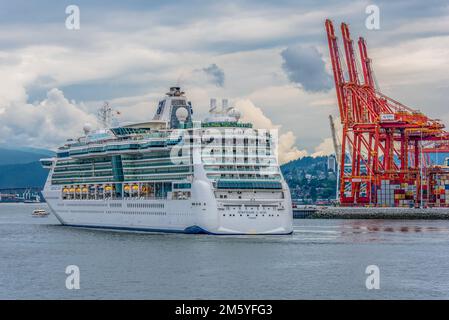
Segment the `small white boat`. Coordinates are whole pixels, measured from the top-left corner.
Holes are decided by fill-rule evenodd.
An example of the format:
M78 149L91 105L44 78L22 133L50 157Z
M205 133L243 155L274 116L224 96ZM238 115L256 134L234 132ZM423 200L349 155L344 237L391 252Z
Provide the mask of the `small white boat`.
M34 211L33 209L32 216L35 217L46 217L50 214L48 213L43 209L35 209Z

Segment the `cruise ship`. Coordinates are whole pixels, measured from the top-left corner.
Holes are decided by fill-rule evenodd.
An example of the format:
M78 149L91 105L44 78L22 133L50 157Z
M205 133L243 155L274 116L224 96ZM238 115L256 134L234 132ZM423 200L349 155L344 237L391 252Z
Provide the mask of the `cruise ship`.
M157 232L200 233L223 235L235 234L240 235L266 234L281 235L292 233L292 207L289 189L281 173L277 157L277 136L272 130L255 129L251 123L241 123L238 109L229 106L225 98L219 107L216 99L211 99L209 114L203 121L194 121L192 105L180 87L172 87L158 104L152 120L124 125L111 125L112 107L104 106L99 114L102 126L94 131L90 125L84 125L84 134L75 139L69 139L58 149L54 158L41 159L42 165L50 170L42 193L51 211L62 225L87 228Z

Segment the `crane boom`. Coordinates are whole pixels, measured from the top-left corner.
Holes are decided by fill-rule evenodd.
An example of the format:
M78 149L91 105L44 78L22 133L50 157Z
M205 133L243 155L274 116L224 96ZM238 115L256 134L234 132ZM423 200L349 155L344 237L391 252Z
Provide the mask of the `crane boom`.
M374 89L374 85L375 85L372 68L371 64L371 60L368 56L366 42L364 38L363 37L359 37L358 44L359 48L360 56L363 72L364 81L365 85L366 85Z
M340 160L341 152L341 146L337 138L335 126L334 121L332 115L329 115L330 126L332 135L333 144L336 157L337 164L339 164Z
M344 83L344 79L338 47L337 38L335 35L335 31L331 20L327 19L325 24L327 32L328 41L333 69L334 78L339 109L342 123L345 119L344 104L344 99L345 99L343 87Z
M342 23L341 26L342 37L343 39L345 51L347 65L349 77L350 82L354 84L359 84L359 80L355 60L355 55L352 38L351 39L348 25L346 23Z

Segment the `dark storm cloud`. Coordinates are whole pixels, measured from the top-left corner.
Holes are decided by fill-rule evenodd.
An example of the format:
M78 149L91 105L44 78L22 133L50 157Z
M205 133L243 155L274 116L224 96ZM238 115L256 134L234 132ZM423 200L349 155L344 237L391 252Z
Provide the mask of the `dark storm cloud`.
M296 47L289 47L281 52L281 54L283 61L282 67L291 82L302 86L303 90L314 92L329 90L332 86L331 76L326 72L325 63L322 56L316 48L310 47L294 46Z
M214 84L219 87L224 87L225 75L224 71L220 67L215 64L212 64L207 67L202 69L203 72L205 72Z

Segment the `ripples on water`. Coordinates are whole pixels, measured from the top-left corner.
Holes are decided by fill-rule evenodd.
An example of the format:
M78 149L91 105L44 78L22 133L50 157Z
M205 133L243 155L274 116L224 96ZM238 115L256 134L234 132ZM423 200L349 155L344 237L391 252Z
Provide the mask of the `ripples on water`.
M31 212L37 205L1 204L0 212L0 298L76 298L199 299L307 299L323 298L328 299L449 298L449 221L345 220L295 220L294 233L288 236L223 236L132 233L78 229L59 226L53 216L46 218L31 218ZM65 286L65 267L71 264L79 266L81 274L81 290L67 290ZM372 264L379 266L381 274L381 290L367 290L365 286L365 267Z

